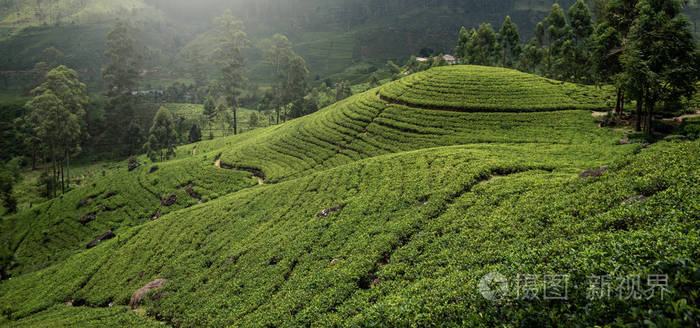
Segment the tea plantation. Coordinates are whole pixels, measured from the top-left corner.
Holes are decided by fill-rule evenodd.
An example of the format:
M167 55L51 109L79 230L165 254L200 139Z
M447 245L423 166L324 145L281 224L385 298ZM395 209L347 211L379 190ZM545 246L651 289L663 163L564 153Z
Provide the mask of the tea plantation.
M612 89L578 85L556 81L538 76L499 67L463 66L442 67L415 74L384 87L380 92L381 96L393 102L398 102L422 107L465 111L488 112L511 112L544 111L574 109L597 109L606 108L608 102L613 101Z
M700 237L700 141L659 142L650 146L620 143L623 132L599 127L589 109L606 110L606 90L561 83L503 69L458 66L419 73L352 97L306 117L277 126L179 148L176 160L150 164L141 156L139 167L129 172L126 163L58 199L34 206L2 221L2 239L8 241L15 260L8 271L12 277L0 283L0 326L24 327L175 326L289 327L560 326L637 326L653 323L660 326L694 326L698 319ZM493 271L507 277L513 292L520 276L566 275L568 285L566 299L544 299L541 279L530 286L529 298L510 293L495 301L482 297L479 281ZM662 296L590 298L590 276L635 277L650 277L663 274L668 280ZM156 279L168 280L162 288L148 293L140 305L129 307L133 293ZM87 249L87 243L110 228L116 236ZM578 175L589 169L587 179Z

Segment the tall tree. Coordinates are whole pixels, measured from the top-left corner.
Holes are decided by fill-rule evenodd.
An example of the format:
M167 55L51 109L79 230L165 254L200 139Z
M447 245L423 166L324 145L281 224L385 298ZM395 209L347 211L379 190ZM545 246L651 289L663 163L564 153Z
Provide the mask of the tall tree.
M623 39L626 39L628 33L633 25L638 13L636 7L640 0L609 0L605 8L605 15L603 21L608 23L622 34Z
M202 140L202 137L201 130L197 124L192 124L190 130L189 129L188 139L189 143L193 143L198 142Z
M555 60L559 55L566 36L569 31L564 11L556 2L552 7L549 14L545 19L542 26L545 35L546 45L545 66L546 74L549 76L553 76L553 68ZM540 28L538 23L538 33Z
M471 63L478 65L490 65L498 62L498 49L499 51L498 37L490 24L484 23L479 26L472 44L473 53Z
M288 63L286 71L287 71L287 76L285 90L285 100L287 103L291 103L299 105L303 103L303 99L306 94L307 88L307 80L309 72L305 60L301 57L295 55ZM287 112L285 112L285 123L287 119Z
M575 4L570 7L568 11L568 16L571 28L572 36L575 46L583 45L587 39L593 32L593 22L589 7L585 4L583 0L578 0Z
M629 47L622 57L626 87L644 100L643 116L638 121L638 127L642 128L645 133L649 134L653 133L653 117L657 102L670 101L685 96L691 96L696 90L696 82L700 76L700 57L696 51L696 44L689 29L690 25L686 18L680 14L681 2L674 0L640 0L636 7L638 14L629 32Z
M176 127L176 123L170 111L164 107L161 107L157 112L153 119L152 125L149 131L149 135L147 143L144 146L153 157L157 157L162 161L168 158L170 154L173 154L178 138Z
M517 66L519 70L526 72L533 73L541 73L541 66L545 54L540 42L535 38L533 38L530 43L523 48L520 54L518 64Z
M184 54L186 65L185 70L194 83L194 103L201 103L201 96L205 91L208 80L207 67L205 63L205 57L197 46L191 46L185 49Z
M512 22L510 16L506 16L498 35L498 41L501 45L502 57L502 61L501 65L504 67L513 67L515 61L518 57L521 49L519 45L520 43L520 36L518 28L516 24Z
M41 141L44 151L45 166L47 171L47 175L51 175L51 183L47 185L47 195L55 197L57 192L56 187L61 171L60 161L66 147L71 145L75 146L80 138L81 129L78 116L70 111L53 92L49 89L43 91L28 102L26 106L31 112L31 119L35 128L35 132ZM50 160L52 165L50 169L47 160Z
M591 11L594 17L597 24L604 22L606 18L605 19L606 12L606 8L610 0L591 0L592 5L591 6Z
M470 34L464 26L462 26L459 32L458 41L454 51L456 57L460 63L468 63L467 52L469 45L470 38Z
M589 8L583 0L579 0L569 8L568 13L570 32L566 37L561 48L561 57L558 61L557 65L557 69L563 79L570 79L577 82L586 82L590 81L591 69L592 64L591 59L590 38L593 31L593 23Z
M79 125L79 131L76 139L70 139L62 140L61 149L66 167L66 186L70 186L70 158L81 151L81 143L89 137L86 120L86 108L89 102L86 90L86 85L79 80L77 72L65 66L61 65L49 72L46 76L45 82L33 91L36 94L44 93L48 90L52 91L58 98L62 104L71 114L75 116Z
M60 175L61 181L61 186L63 193L70 184L70 158L81 150L80 144L87 139L88 135L85 113L89 99L86 93L86 85L79 81L77 73L65 66L60 66L48 72L43 83L31 92L36 96L28 105L31 110L36 132L45 148L49 150L54 167L58 166L54 175L55 182ZM45 107L56 101L56 108L49 110ZM58 118L63 122L50 123L45 121Z
M222 90L228 106L231 108L233 119L233 131L234 135L238 133L237 111L239 104L239 99L245 84L245 59L242 51L250 46L250 42L245 31L243 22L234 18L228 9L223 15L215 19L218 34L219 46L216 53L221 72L220 86Z
M352 92L350 87L350 83L344 80L339 82L335 85L335 101L337 102L347 98L351 96Z
M135 98L132 94L137 85L144 55L139 50L133 37L131 27L124 21L118 20L107 36L107 42L108 50L104 53L109 62L103 70L103 74L106 90L106 105L108 122L113 122L110 126L112 135L120 139L127 137L124 128L133 117L133 109L135 102Z
M20 171L21 165L21 158L15 158L0 166L0 200L8 213L14 213L17 209L17 201L14 196L13 189L15 184L20 181L21 177Z
M620 61L620 56L622 52L622 35L613 27L607 22L603 22L596 27L593 37L592 61L595 74L594 79L597 83L605 84L612 83L617 87L617 96L615 110L620 117L624 109L624 95L621 87L619 78L622 71L622 65Z
M145 141L144 132L140 124L134 121L130 121L126 128L126 134L123 141L127 147L127 154L130 156L135 155L140 152Z
M209 94L206 99L204 103L203 109L203 113L207 120L207 123L210 129L210 136L214 135L213 134L212 128L213 122L215 118L217 115L217 111L216 104L214 98L211 94Z
M285 72L285 67L294 54L290 43L286 36L280 34L276 34L270 39L263 40L261 44L262 48L265 49L265 55L266 59L271 66L274 77L274 86L275 100L274 104L277 118L276 119L277 124L279 125L281 109L284 104L283 90L285 82L287 79Z

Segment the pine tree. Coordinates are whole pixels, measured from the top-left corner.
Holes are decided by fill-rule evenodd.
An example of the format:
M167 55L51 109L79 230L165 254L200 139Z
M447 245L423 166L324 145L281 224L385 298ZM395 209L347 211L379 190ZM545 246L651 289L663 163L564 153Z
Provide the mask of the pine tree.
M568 16L570 23L572 35L574 42L577 46L583 45L586 40L593 32L593 21L588 7L583 0L578 0L568 11Z
M498 42L501 44L502 58L501 66L506 67L513 67L515 61L518 57L520 52L520 36L517 25L512 22L510 16L507 16L498 34Z
M557 70L563 79L570 79L577 82L586 82L590 81L592 63L591 56L591 35L593 31L593 23L588 6L582 0L578 0L568 11L568 15L570 23L570 31L561 47L561 57L557 63Z
M552 7L548 16L544 21L542 27L544 31L547 48L546 47L545 64L545 71L548 76L553 76L554 74L553 70L556 59L560 56L563 43L569 31L564 11L556 2ZM538 23L538 29L541 27Z
M477 65L490 65L498 62L498 54L499 48L498 41L498 37L490 24L486 23L480 25L476 33L472 46L474 53L471 62Z
M456 57L460 63L468 63L469 61L467 56L468 52L467 52L469 44L470 35L466 28L462 26L459 32L458 41L456 47L454 51Z

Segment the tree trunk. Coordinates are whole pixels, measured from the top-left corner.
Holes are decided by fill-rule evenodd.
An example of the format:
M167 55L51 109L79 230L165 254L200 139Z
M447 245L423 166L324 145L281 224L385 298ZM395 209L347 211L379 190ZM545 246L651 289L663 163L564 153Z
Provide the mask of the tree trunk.
M618 114L619 118L623 118L622 117L624 111L625 101L625 97L624 93L620 93L620 108Z
M45 174L46 174L46 178L48 179L49 173L49 166L47 160L48 160L48 156L44 150L43 162ZM46 196L47 198L51 198L50 185L47 180L46 183Z
M642 124L642 118L643 100L643 96L640 95L637 100L636 109L636 123L635 130L639 133L642 129L641 122Z
M60 161L59 170L61 178L61 184L62 194L65 194L65 187L64 168L63 161Z
M32 146L32 171L36 170L36 163L37 151L36 146Z
M236 106L233 106L232 111L233 109L233 129L234 135L237 135L238 131L237 126L237 110Z
M647 99L645 104L646 106L644 129L645 134L650 135L653 133L653 115L654 111L655 101L651 100L652 99Z
M502 66L505 67L506 67L506 56L507 52L506 48L508 47L504 46L503 53L503 61Z
M66 169L67 177L66 182L67 180L67 186L70 191L70 157L69 152L66 152L66 164L67 162Z
M617 93L615 109L615 113L619 114L618 115L618 116L620 115L621 101L621 90L619 89L618 88Z
M53 151L52 152L52 165L53 169L52 180L52 187L53 197L55 198L57 195L57 172L56 161L56 157Z

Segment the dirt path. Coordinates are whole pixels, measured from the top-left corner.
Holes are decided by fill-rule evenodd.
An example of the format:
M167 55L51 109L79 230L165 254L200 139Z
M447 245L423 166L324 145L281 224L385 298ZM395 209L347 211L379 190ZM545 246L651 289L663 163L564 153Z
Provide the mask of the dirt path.
M258 173L252 172L257 179L258 183L258 185L264 185L264 178L260 176L258 176L262 173ZM222 168L221 161L220 159L219 159L215 161L214 166L219 167L217 168ZM241 169L232 168L227 166L226 169L228 169L241 170ZM250 170L244 169L242 169L242 171L248 171Z
M681 123L684 119L689 118L691 118L700 117L700 110L696 110L693 114L687 114L672 118L667 118L663 119L664 121L675 122Z
M609 112L592 111L591 115L596 118L598 118L606 116L608 113Z

